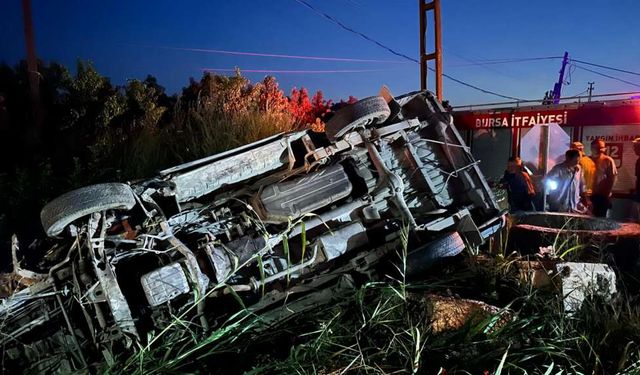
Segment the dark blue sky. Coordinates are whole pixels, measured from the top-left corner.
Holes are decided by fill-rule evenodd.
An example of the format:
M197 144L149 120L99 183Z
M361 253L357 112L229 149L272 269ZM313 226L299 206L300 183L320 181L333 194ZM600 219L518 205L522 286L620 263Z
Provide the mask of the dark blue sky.
M145 1L32 0L37 52L41 59L59 61L72 68L77 58L88 59L116 85L153 73L170 92L176 92L188 82L189 77L200 77L204 68L228 68L280 70L384 70L374 72L319 74L275 74L287 94L291 88L303 86L312 91L320 89L333 99L374 95L382 84L388 85L395 94L420 88L417 64L314 61L214 54L158 48L153 46L212 49L266 53L394 60L402 60L365 40L340 28L294 0ZM475 85L507 95L522 98L539 98L557 79L560 61L554 60L495 65L468 65L471 60L495 59L561 55L566 49L574 58L640 72L640 1L631 0L557 1L500 1L442 0L444 72ZM411 57L418 57L418 0L307 0L314 6L323 10L348 25ZM0 60L13 64L25 56L20 0L3 0L0 30ZM639 90L640 88L595 75L583 70L574 70L570 85L563 87L563 97L585 91L588 81L595 81L595 93ZM455 104L463 104L503 100L444 79L444 95ZM603 70L607 74L640 84L640 77ZM245 73L253 81L264 78L265 73Z

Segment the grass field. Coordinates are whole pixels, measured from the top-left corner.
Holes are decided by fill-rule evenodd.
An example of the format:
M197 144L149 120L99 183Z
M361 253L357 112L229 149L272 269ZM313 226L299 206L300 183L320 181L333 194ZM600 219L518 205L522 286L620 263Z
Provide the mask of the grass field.
M289 311L289 317L279 324L267 323L268 318L243 309L223 323L212 334L202 337L196 323L179 320L153 340L153 344L140 350L130 358L119 358L109 372L116 374L132 373L149 374L179 373L252 374L485 374L640 374L640 312L637 295L629 293L623 277L618 286L619 295L611 302L589 298L574 315L563 312L562 298L552 290L535 289L519 278L514 256L478 257L467 254L432 270L420 280L408 282L401 277L380 282L364 282L332 293L315 308L300 313L293 302L282 308ZM448 296L481 300L497 307L489 313L477 311L460 320L459 310L437 315L436 296Z

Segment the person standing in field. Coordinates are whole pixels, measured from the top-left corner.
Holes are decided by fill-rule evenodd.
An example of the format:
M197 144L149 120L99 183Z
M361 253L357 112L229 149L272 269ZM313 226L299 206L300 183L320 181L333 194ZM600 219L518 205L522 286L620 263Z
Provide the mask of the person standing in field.
M507 164L507 169L499 183L507 187L510 207L512 211L533 211L533 206L532 199L535 194L535 190L529 176L524 170L521 159L518 157L509 157Z
M574 149L570 149L565 154L565 161L554 166L550 171L545 178L548 188L548 199L550 211L559 212L584 213L582 202L584 197L585 187L582 170L579 164L580 154L578 150Z
M608 209L611 208L611 198L613 186L617 177L617 170L613 159L605 154L606 148L605 142L601 139L597 139L591 142L591 159L594 163L595 167L595 171L592 184L591 202L594 216L599 217L606 217Z
M577 141L570 144L570 149L577 150L580 154L579 164L582 171L582 175L585 188L584 196L590 197L593 187L593 182L595 174L595 164L592 159L585 154L584 150L584 146L581 142Z

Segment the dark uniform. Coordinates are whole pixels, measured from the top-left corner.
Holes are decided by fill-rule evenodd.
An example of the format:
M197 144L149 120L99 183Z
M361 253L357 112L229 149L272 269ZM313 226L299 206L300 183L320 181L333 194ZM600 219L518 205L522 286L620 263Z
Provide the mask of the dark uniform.
M510 173L506 170L500 182L507 186L510 206L512 211L529 211L533 210L532 197L535 193L531 180L527 173L523 171L515 173Z

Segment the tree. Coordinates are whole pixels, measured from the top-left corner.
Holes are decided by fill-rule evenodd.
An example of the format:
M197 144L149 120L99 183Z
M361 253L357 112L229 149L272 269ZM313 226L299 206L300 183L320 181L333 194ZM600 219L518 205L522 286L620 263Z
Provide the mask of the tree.
M289 104L290 112L293 118L294 123L298 128L314 122L315 119L313 115L313 107L309 99L308 92L305 88L298 89L293 87L289 100Z
M330 109L333 113L348 105L353 104L359 100L353 96L350 95L347 101L343 99L340 100L340 102L331 105Z
M65 102L67 109L66 126L78 128L90 133L100 130L104 130L115 116L109 115L104 115L105 104L113 100L108 98L118 94L107 78L100 75L96 70L91 62L86 62L78 61L77 66L77 71L74 77L68 76L66 80L66 89L68 93ZM122 108L118 108L116 112L121 113Z
M323 119L326 113L330 112L330 108L332 105L332 100L325 101L323 97L323 92L319 89L313 96L311 101L312 105L313 117L314 117L313 121L315 124L315 119L318 118Z
M161 117L167 108L158 104L159 100L164 93L164 88L158 85L154 77L149 76L144 81L134 80L130 80L125 89L125 93L127 101L127 120L125 123L130 130L139 127L152 130L157 127Z
M193 104L197 102L200 93L202 88L201 82L197 80L190 76L188 85L182 89L182 93L180 97L180 102L188 106Z
M268 76L260 83L256 84L255 88L258 94L258 110L271 114L276 114L278 115L286 113L288 106L288 101L282 90L281 91L274 76Z

